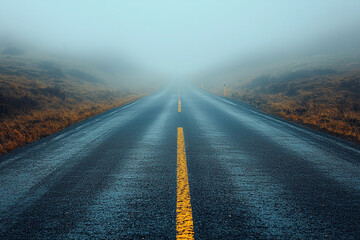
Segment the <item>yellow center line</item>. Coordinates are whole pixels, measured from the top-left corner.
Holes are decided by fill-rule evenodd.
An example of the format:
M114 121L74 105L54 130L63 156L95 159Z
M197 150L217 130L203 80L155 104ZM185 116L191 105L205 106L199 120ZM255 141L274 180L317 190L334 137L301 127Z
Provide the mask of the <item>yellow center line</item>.
M178 112L181 112L181 100L179 98L178 103Z
M177 214L176 221L176 226L177 234L176 239L194 239L194 229L193 224L192 211L190 199L190 192L189 185L187 168L185 147L184 136L182 127L178 127L177 132L177 206L176 210Z

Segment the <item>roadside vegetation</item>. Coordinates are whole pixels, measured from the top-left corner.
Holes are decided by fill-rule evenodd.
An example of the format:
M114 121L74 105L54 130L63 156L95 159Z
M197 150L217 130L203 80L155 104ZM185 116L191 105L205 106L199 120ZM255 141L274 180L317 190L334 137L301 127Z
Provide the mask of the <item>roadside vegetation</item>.
M325 61L321 63L318 58L314 59L306 59L302 61L280 65L275 64L263 69L255 68L243 75L235 73L229 74L218 74L217 79L223 77L222 81L227 81L227 96L249 104L263 111L303 125L335 135L360 144L360 65L359 60L337 58L331 63L327 62L329 58L325 57ZM218 86L209 88L209 90L218 94L222 94L222 88Z
M250 84L248 88L238 89L232 92L231 97L250 104L257 107L262 110L305 125L337 135L356 142L360 143L360 70L344 74L335 74L332 70L324 69L313 71L300 71L294 72L277 77L263 76L256 79Z
M90 71L61 65L51 61L35 60L25 60L21 57L8 56L4 56L0 58L0 155L8 152L20 146L36 141L41 138L57 132L75 123L113 108L117 107L135 100L147 94L155 89L149 90L149 92L132 90L124 88L112 87Z

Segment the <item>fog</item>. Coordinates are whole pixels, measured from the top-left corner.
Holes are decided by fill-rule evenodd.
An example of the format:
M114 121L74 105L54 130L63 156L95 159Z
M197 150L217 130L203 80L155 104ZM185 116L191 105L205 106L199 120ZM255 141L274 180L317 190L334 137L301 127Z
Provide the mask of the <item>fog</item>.
M260 59L271 59L286 56L309 55L330 52L359 50L360 34L360 0L335 1L331 0L295 1L286 0L280 1L219 1L204 0L190 1L113 1L75 1L65 0L57 1L11 0L0 0L0 47L13 46L36 49L63 56L72 56L85 59L98 57L110 61L117 59L127 63L129 67L135 65L171 77L181 78L193 74L206 71L233 61L256 61Z

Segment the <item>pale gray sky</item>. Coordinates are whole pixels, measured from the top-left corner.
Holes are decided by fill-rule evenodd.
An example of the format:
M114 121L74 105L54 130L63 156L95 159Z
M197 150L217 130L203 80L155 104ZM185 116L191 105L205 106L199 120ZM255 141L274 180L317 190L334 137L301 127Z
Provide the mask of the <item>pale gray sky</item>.
M77 0L46 1L40 0L0 0L0 33L2 38L9 36L11 41L28 42L48 50L72 52L79 54L101 50L114 54L124 55L136 60L141 64L156 71L176 75L202 71L230 59L271 52L275 49L292 49L301 48L319 40L347 31L360 31L360 0L277 0L227 1L221 0L216 1L208 0L177 1L169 0L160 1L112 0Z

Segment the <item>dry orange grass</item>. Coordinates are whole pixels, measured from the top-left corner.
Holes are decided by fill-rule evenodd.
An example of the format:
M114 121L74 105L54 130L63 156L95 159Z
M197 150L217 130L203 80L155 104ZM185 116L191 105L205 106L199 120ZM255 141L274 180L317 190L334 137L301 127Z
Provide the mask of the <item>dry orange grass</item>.
M8 75L0 74L0 155L8 152L18 147L37 140L43 137L57 132L72 124L101 113L107 110L130 102L142 96L133 94L134 93L110 90L100 85L77 81L70 79L49 78L40 74L37 78L23 74L12 74Z
M333 74L325 76L316 76L296 79L292 81L276 82L264 83L260 86L249 89L241 89L233 90L232 97L255 106L265 111L302 124L342 137L355 142L360 143L360 70L356 70L345 74Z

